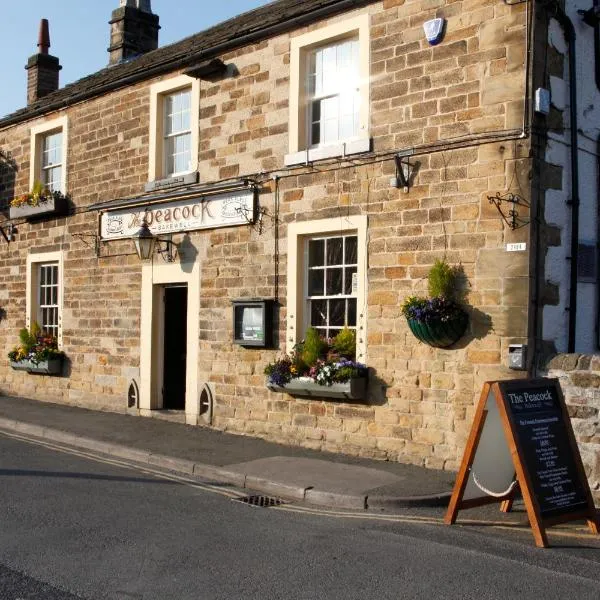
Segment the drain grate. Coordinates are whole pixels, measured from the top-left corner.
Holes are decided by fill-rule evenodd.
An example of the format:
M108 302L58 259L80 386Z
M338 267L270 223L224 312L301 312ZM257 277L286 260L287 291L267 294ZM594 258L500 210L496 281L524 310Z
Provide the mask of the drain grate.
M268 508L282 505L284 502L278 498L260 495L253 495L239 498L235 498L234 501L241 502L247 504L251 506Z

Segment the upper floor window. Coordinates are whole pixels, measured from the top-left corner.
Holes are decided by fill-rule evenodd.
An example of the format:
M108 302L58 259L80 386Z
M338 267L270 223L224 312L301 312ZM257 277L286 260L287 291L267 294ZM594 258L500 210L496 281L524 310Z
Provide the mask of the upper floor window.
M170 176L191 171L191 119L190 115L191 105L191 90L187 89L165 96L163 104L164 114L164 143L163 147L165 166L165 176Z
M61 117L35 126L31 128L31 150L30 189L32 189L35 182L40 182L52 191L59 191L66 195L67 159L68 126L67 117Z
M309 58L308 104L310 127L310 146L325 144L332 144L340 140L349 140L358 136L359 132L360 101L359 40L348 40L311 51Z
M62 191L62 171L63 167L62 158L62 140L63 136L62 131L50 133L42 137L41 152L41 182L52 191Z
M149 182L195 172L198 166L199 80L183 75L151 85L150 95L149 170Z
M369 124L369 90L370 54L369 15L365 13L346 20L293 38L291 42L290 73L290 100L289 153L285 158L285 165L293 165L316 160L370 151Z

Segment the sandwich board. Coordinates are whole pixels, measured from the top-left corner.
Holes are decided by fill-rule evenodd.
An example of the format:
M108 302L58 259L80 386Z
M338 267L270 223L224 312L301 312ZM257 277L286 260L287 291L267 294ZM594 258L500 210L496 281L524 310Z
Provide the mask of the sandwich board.
M537 547L549 546L546 531L547 527L568 521L584 519L593 533L597 534L599 525L591 493L560 387L557 379L520 379L490 382L484 384L472 427L445 519L446 524L454 524L459 510L498 502L503 513L510 511L516 492L520 489Z

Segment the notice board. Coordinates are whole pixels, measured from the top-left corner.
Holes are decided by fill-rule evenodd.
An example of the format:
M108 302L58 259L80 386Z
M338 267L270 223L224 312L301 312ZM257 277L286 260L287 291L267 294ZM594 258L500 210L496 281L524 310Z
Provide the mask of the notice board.
M520 488L537 546L548 547L545 527L572 520L585 519L593 533L599 533L594 504L558 380L552 379L491 381L484 385L445 521L450 524L455 522L460 509L496 502L502 502L501 510L510 510L516 491Z

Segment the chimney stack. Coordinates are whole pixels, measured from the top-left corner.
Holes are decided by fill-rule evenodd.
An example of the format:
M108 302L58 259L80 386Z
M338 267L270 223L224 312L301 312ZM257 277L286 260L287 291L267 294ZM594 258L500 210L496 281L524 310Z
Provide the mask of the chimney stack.
M155 49L158 48L159 17L151 12L151 0L120 0L120 7L113 11L109 23L111 27L109 54L110 53L109 65L118 64Z
M27 103L29 105L50 93L59 89L59 72L62 68L59 64L59 59L49 54L50 42L48 19L41 19L38 38L38 54L34 55L29 58L26 66L27 74Z

